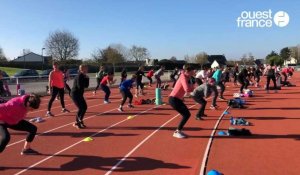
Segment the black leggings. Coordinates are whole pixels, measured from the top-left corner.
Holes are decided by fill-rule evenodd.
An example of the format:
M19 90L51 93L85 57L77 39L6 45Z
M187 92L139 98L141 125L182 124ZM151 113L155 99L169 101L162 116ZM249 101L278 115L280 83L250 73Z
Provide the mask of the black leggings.
M64 88L60 88L54 87L52 89L51 98L48 104L48 111L50 111L52 106L52 104L58 94L59 94L61 104L62 108L65 108L64 97Z
M71 92L71 89L67 83L66 81L65 84L65 88L68 92L69 96Z
M243 93L243 89L247 89L249 84L249 81L247 80L238 80L238 81L241 85L240 89L240 93Z
M150 83L151 85L153 81L152 78L152 77L147 77Z
M175 97L169 97L169 103L172 107L174 109L182 115L182 118L177 128L177 130L182 130L184 126L190 117L191 116L190 112L187 107L183 102L183 101Z
M97 84L94 91L97 91L98 87L99 88L101 80L100 78L96 78L96 82Z
M173 82L172 88L173 86L173 89L177 81L175 77L171 76L170 78Z
M277 88L276 84L276 80L275 76L267 76L267 81L266 90L269 90L270 79L271 81L272 79L274 86L275 91Z
M81 123L82 122L87 109L87 104L83 96L84 95L76 94L72 93L72 99L76 106L77 106L78 110L76 118L76 122L79 123Z
M106 85L101 85L101 89L105 92L105 96L104 100L107 101L109 101L109 97L111 92L109 87Z
M155 78L157 82L156 87L157 88L161 88L161 84L162 82L160 76L157 76L156 74Z
M196 117L202 117L204 114L205 109L207 102L203 97L197 98L198 97L193 97L194 101L195 101L201 105L201 106L198 111L196 115Z
M122 96L122 100L121 105L122 107L124 105L127 99L128 96L129 99L129 104L133 103L132 102L133 96L132 94L129 90L127 91L120 90Z
M223 97L223 94L225 90L225 86L224 85L221 81L216 85L220 87L220 92L221 90L220 94L220 97Z
M27 142L31 142L33 141L37 131L37 127L29 122L25 120L21 120L18 124L14 125L0 124L0 153L4 151L5 147L6 147L10 140L10 135L7 129L8 128L15 130L22 131L27 131L28 133L26 140Z

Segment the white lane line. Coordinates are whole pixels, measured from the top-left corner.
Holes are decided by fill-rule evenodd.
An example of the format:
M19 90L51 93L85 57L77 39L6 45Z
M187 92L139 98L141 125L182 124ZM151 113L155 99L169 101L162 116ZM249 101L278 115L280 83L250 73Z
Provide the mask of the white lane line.
M109 175L121 164L132 154L147 141L156 133L162 128L173 120L178 116L181 114L177 114L159 127L149 135L136 146L128 153L116 164L107 172L106 171L105 175ZM196 105L193 105L189 107L189 109L195 106Z
M72 123L67 123L69 124L62 125L58 127L44 132L37 135L36 136L36 137L50 132L60 129L69 125L73 124L75 122L70 122ZM91 119L89 118L94 118L95 116L102 115L106 113L110 112L117 109L118 108L113 108L115 109L111 109L111 110L100 113L87 117L84 118L84 120ZM9 147L22 142L26 140L24 139L17 141L6 146ZM97 105L90 106L87 108L90 108L100 106L104 104L99 104ZM63 115L64 113L60 114L55 116ZM51 117L45 117L45 119L49 118L53 118ZM115 102L117 101L113 101L111 102ZM118 101L120 101L119 99ZM73 112L72 110L71 112Z
M63 149L50 156L47 156L47 157L43 159L38 162L31 165L25 169L23 169L23 170L16 173L15 175L17 175L21 174L38 165L44 162L61 153L67 150L72 148L77 145L83 142L83 140L81 140L71 145L70 146ZM116 123L111 125L106 128L99 131L89 136L89 137L93 137L100 133L101 133L107 130L124 122L128 120L131 120L127 118L125 119L124 119ZM142 114L158 107L160 106L156 106L151 108L150 108L146 110L134 115L134 117L138 116Z
M210 149L212 145L213 140L216 130L222 119L224 115L224 114L230 107L228 106L221 115L215 125L213 130L212 131L208 142L207 145L203 158L200 170L200 175L205 175L206 169L207 164L210 151Z
M31 114L36 113L42 111L47 111L47 107L48 103L47 101L45 108L46 106L46 109L42 109L29 112L28 114ZM68 101L70 101L70 103L66 105L65 106L66 107L72 105L74 105L75 106L72 100L66 100ZM100 99L86 99L87 103L89 100L90 102L96 100L102 100ZM54 109L61 108L61 106L56 106L58 107L53 107L50 109ZM112 95L114 96L109 96L111 97L115 97L120 95ZM93 97L91 96L85 96L85 98L89 97ZM42 99L43 101L45 100L43 99ZM54 100L53 104L55 102ZM65 100L65 105L66 103L66 102ZM49 98L48 100L50 100ZM60 104L60 101L59 102Z

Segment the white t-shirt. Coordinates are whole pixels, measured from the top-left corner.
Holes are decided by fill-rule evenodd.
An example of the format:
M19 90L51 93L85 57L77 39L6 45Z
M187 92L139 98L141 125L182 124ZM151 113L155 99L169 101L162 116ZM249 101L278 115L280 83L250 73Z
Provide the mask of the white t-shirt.
M206 81L207 77L207 71L201 70L196 74L196 78L204 80L202 79L205 79Z

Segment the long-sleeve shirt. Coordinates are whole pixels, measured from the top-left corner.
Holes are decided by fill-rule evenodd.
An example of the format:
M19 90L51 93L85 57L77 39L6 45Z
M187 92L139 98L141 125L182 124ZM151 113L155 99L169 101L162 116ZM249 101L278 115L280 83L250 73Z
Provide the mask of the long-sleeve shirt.
M120 89L123 91L127 91L128 92L132 86L132 84L135 82L131 79L123 81L120 85Z
M84 88L87 88L89 85L89 78L85 75L83 73L79 73L74 79L74 81L73 86L71 91L73 95L74 94L83 95L84 91Z
M160 69L154 73L154 75L159 77L163 75L164 74L164 70L162 68Z
M176 84L175 84L174 88L169 96L171 97L175 97L179 99L183 99L184 96L186 92L191 92L193 89L192 85L189 84L188 81L189 83L189 78L182 73L179 77Z
M0 105L0 123L2 122L6 123L10 125L15 125L26 117L27 111L26 107L25 106L25 100L28 95L24 95L22 96L13 98L5 103L1 104Z
M212 91L210 86L206 83L203 84L195 88L193 92L190 94L195 97L201 97L199 98L204 97L206 98L210 96Z

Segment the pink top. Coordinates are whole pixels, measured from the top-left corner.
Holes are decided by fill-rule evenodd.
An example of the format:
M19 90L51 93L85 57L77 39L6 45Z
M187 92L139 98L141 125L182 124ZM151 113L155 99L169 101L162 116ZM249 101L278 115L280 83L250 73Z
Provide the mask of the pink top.
M64 88L64 76L62 71L52 71L51 74L50 81L50 85L51 87Z
M24 95L24 96L12 98L12 99L5 103L0 104L0 122L2 122L6 123L10 125L15 125L20 121L26 117L27 111L24 102L25 102L25 98L29 95Z
M185 76L183 72L182 72L174 87L174 88L169 96L172 97L177 97L175 98L183 99L183 98L185 94L185 92L191 92L193 89L189 84L188 82L189 80L187 76Z

